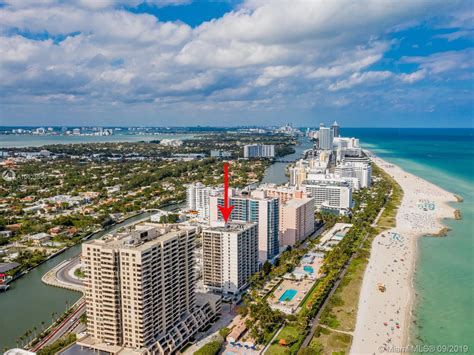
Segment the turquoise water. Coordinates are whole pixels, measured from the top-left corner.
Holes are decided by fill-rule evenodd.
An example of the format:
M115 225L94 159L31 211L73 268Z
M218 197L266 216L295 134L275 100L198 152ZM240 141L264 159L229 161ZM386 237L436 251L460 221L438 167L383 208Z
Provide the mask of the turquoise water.
M415 277L415 286L417 294L414 312L414 322L411 328L411 344L458 345L467 344L474 353L474 267L474 190L473 186L474 168L474 129L347 129L342 131L343 135L359 136L362 145L384 159L400 166L407 171L417 175L453 193L463 197L464 202L452 204L457 209L461 209L463 220L447 220L445 224L451 229L446 238L434 238L430 237L420 238L418 244L418 256Z
M303 267L304 271L308 273L314 273L314 270L312 266L309 266L307 265Z
M287 289L282 295L279 299L280 302L286 301L290 301L294 298L297 293L297 291L293 289Z

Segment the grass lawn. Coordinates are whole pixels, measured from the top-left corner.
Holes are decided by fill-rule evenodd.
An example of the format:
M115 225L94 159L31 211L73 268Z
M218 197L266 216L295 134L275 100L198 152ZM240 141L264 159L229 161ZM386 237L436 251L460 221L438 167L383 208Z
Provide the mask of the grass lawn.
M392 195L380 217L377 224L377 230L379 233L385 230L392 228L396 226L396 216L398 208L401 203L403 196L403 191L396 181L389 175L384 172L384 171L377 167L377 171L382 175L383 175L385 179L389 180L393 188Z
M309 347L321 350L320 354L345 354L349 353L352 340L352 336L345 334L336 332L320 327L318 327L312 340Z
M299 337L303 335L294 327L289 325L286 325L275 339L272 344L267 351L266 354L295 354L298 350L301 342L304 338L299 339ZM292 338L297 341L291 347L279 345L279 340L283 339L287 340Z
M321 324L324 324L332 328L347 331L353 331L355 327L358 303L362 281L366 266L368 262L368 252L361 251L359 255L353 259L341 283L322 314L321 319Z

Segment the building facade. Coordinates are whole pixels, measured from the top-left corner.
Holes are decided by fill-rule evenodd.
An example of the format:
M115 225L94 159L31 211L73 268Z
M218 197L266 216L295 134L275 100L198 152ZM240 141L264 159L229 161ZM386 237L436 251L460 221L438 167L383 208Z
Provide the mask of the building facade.
M210 290L215 292L222 293L225 297L232 298L239 295L249 284L250 277L258 270L258 227L256 223L233 222L228 224L224 227L212 227L202 230L203 266L202 274L204 285Z
M335 175L339 176L344 179L345 178L357 178L359 182L360 188L366 188L371 186L372 174L371 162L361 161L345 161L335 167Z
M198 217L203 220L208 220L210 213L210 196L216 196L224 190L222 188L208 187L199 182L187 185L186 196L186 203L188 211L195 211L198 213Z
M327 209L334 209L340 214L346 214L352 206L352 190L349 184L345 181L329 180L316 180L318 181L306 180L303 185L305 190L314 200L315 207L318 211L322 208Z
M230 158L232 157L232 153L230 151L216 150L211 150L210 155L211 157L223 159L224 158Z
M195 227L168 226L152 223L142 223L133 231L83 243L82 250L82 261L85 273L84 289L87 311L87 337L77 343L97 350L117 353L130 351L138 353L170 354L186 344L192 336L216 316L219 306L216 301L199 304L196 299L195 284L195 243L196 231Z
M332 150L333 146L333 132L331 128L325 127L320 127L319 132L319 149L324 150Z
M278 198L267 197L261 192L255 191L251 194L243 194L243 192L231 189L229 196L229 205L234 206L230 216L229 221L244 222L256 222L258 225L258 240L259 260L262 262L272 259L278 255L279 251L279 202ZM223 221L222 215L217 206L224 206L224 201L223 197L210 196L210 220L211 224L219 221Z
M309 236L314 231L315 219L315 206L313 198L297 198L289 200L284 205L283 203L281 216L282 220L281 225L281 233L280 244L285 245L292 246L299 242L301 242Z
M245 145L244 148L244 158L271 158L275 157L275 146L273 145L265 145L255 144L253 145Z

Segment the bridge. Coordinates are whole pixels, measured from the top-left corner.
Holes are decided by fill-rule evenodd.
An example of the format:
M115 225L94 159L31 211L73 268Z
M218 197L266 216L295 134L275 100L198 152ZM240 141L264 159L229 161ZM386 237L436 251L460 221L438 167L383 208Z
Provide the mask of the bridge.
M273 162L280 163L293 163L297 161L296 159L292 160L278 159Z

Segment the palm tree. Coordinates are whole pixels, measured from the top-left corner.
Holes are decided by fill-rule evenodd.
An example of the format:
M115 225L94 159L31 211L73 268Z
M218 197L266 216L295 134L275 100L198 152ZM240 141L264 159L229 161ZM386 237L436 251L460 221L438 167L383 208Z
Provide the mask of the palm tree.
M29 344L30 340L29 342L29 337L31 333L30 329L29 331L28 329L25 333L26 339L26 344Z

